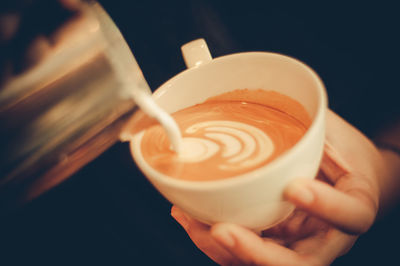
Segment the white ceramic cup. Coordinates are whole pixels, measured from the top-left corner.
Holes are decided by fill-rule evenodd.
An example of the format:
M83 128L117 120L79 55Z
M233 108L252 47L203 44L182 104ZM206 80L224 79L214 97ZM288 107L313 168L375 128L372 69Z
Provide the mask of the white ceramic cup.
M153 93L153 97L158 104L169 113L203 102L210 97L238 89L260 89L276 91L291 97L301 103L309 114L312 120L312 124L299 142L294 145L290 150L266 165L242 175L220 180L210 181L189 181L172 178L158 172L149 166L143 159L140 148L141 134L136 134L131 143L131 150L134 160L145 175L164 197L194 218L208 224L213 224L219 222L229 222L238 224L253 230L258 231L268 228L282 221L294 210L294 206L282 198L282 194L285 187L289 182L297 178L314 178L318 171L323 151L327 98L324 86L317 74L310 68L297 60L280 54L264 52L251 52L234 54L212 59L204 39L198 39L182 46L182 52L188 69L180 73L165 83Z

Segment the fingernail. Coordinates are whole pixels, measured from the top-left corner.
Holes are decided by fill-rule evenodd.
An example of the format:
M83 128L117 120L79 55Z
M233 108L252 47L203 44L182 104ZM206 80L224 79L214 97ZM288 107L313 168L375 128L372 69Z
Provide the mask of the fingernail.
M292 201L295 200L293 201L307 205L312 203L314 199L314 195L311 190L309 190L303 182L297 182L295 181L288 185L288 186L285 191L285 196Z
M183 212L179 209L175 207L174 206L171 210L171 215L182 227L186 229L189 223L188 219L187 218Z
M215 227L212 231L212 236L221 244L227 247L232 248L235 244L235 240L228 225L223 225L225 226L219 226Z

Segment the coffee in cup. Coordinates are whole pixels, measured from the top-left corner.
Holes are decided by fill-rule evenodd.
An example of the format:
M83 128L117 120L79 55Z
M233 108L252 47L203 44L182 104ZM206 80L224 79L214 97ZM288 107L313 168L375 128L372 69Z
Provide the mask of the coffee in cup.
M140 149L144 159L150 167L170 177L185 180L208 181L232 177L249 172L267 164L288 150L299 141L306 131L311 121L304 107L298 101L277 92L259 89L253 90L243 89L236 90L212 97L204 102L178 111L172 114L182 133L181 152L177 153L171 150L171 144L164 128L158 124L146 129L142 137Z

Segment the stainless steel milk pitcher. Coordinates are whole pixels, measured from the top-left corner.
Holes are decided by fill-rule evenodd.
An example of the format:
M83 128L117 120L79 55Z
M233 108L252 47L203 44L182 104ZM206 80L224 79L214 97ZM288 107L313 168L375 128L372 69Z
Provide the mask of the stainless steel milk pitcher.
M58 30L52 46L44 57L35 65L5 82L0 91L0 208L14 205L31 199L62 181L100 154L118 140L121 129L137 107L131 97L132 90L141 90L151 93L149 88L135 59L117 27L99 4L95 2L81 4L79 15L71 19Z

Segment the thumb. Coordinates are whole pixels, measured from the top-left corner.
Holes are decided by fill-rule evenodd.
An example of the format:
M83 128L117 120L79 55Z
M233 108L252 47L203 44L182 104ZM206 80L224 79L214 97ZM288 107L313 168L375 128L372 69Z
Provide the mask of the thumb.
M289 184L284 191L284 197L293 203L299 208L308 212L313 215L318 217L333 225L343 231L352 234L361 234L368 230L375 218L376 213L376 209L372 203L367 204L372 201L364 200L358 195L365 195L366 199L370 192L361 187L354 191L355 195L348 193L344 193L325 183L317 180L298 179Z

